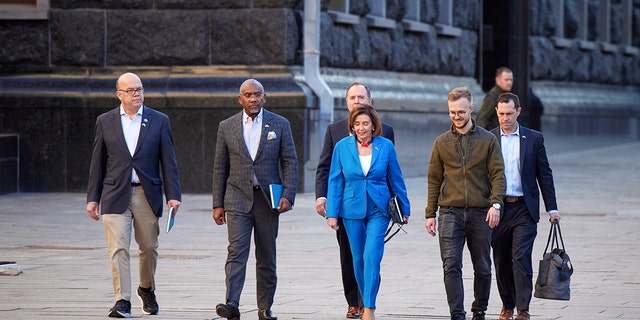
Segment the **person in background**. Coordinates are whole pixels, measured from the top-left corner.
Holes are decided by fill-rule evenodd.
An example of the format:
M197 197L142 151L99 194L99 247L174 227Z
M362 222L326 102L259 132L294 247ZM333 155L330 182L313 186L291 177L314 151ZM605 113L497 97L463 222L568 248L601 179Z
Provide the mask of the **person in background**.
M140 283L137 289L137 294L142 303L142 311L147 314L156 315L159 311L155 293L155 273L158 257L159 218L163 211L163 188L167 200L166 204L168 208L173 208L176 214L181 202L181 190L170 122L166 115L143 105L144 99L144 89L139 77L132 73L125 73L119 77L116 83L116 94L121 103L118 107L97 117L95 131L88 183L86 211L91 218L95 220L102 218L110 259L112 280L116 303L109 311L108 317L131 318L131 302L130 245L133 227L139 248L139 271Z
M331 159L335 144L343 138L350 135L347 123L349 119L344 119L335 122L327 126L323 146L317 167L315 188L316 198L315 207L318 214L325 218L327 204L327 199L328 177L331 163ZM348 306L346 317L354 319L360 318L362 306L362 300L360 296L354 272L351 251L347 234L342 224L342 219L338 219L338 223L339 227L336 232L336 236L339 244L342 280L344 293ZM357 105L366 104L372 105L372 100L370 90L366 85L358 82L354 82L347 88L346 95L346 99L347 107L350 113ZM382 135L395 144L393 128L389 125L382 123Z
M276 320L277 316L271 310L273 303L277 284L276 261L276 241L279 225L279 215L291 210L295 199L298 181L298 160L289 121L283 117L263 108L266 101L266 94L261 83L254 79L248 79L241 84L238 98L239 104L243 107L242 111L220 122L217 135L213 173L213 219L217 225L227 224L228 232L228 256L225 264L226 286L226 302L216 305L216 315L229 319L240 319L240 313L238 307L245 280L247 262L249 255L252 233L255 239L258 316L260 320ZM270 184L280 184L283 188L282 196L273 205L270 200Z
M384 250L384 238L390 219L387 206L392 195L397 195L403 209L406 223L411 212L406 188L393 143L389 140L380 136L382 125L377 113L371 105L358 105L351 111L348 122L348 128L352 136L345 137L336 144L333 153L328 181L326 220L328 225L337 232L340 228L337 220L342 219L344 228L347 233L352 254L355 275L363 303L362 319L371 320L375 318L376 300L380 282L380 265Z
M526 106L529 110L528 124L528 128L538 131L541 131L541 117L544 112L544 106L540 98L535 94L531 88L529 88L528 95L528 105Z
M518 96L511 93L503 93L498 98L496 111L500 126L490 131L499 139L505 166L506 184L506 195L500 223L493 231L492 244L498 290L503 304L499 319L504 320L512 319L516 306L518 311L515 320L530 320L529 307L532 296L533 284L532 251L537 232L537 224L540 218L540 191L551 222L561 219L557 207L553 177L545 149L543 136L540 132L523 127L517 121L521 108Z
M481 107L476 117L476 121L477 125L487 130L490 130L499 126L495 112L495 108L497 103L497 97L502 93L511 91L513 84L513 73L508 67L501 67L496 70L495 84L486 94Z
M495 136L477 125L471 117L474 108L472 96L467 88L459 87L450 91L448 95L448 104L449 114L452 124L449 130L435 139L428 170L428 198L425 213L426 221L425 228L430 235L435 236L438 226L440 253L443 264L444 282L452 320L462 320L466 318L464 306L464 291L462 275L462 257L465 240L469 250L474 271L474 301L472 305L473 320L484 320L490 294L491 282L491 232L500 222L500 214L503 203L505 188L504 165L498 141ZM439 215L436 223L436 211Z

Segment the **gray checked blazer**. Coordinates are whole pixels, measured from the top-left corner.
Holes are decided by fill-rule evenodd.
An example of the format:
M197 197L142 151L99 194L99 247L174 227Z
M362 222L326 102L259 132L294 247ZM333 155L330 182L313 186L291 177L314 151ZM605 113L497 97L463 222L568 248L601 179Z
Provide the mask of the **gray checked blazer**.
M243 138L242 111L220 122L217 135L213 173L213 208L224 207L225 211L244 212L249 212L253 205L253 174L255 174L265 197L269 203L269 184L275 183L283 185L283 197L294 203L298 180L298 161L289 121L285 118L263 108L263 116L261 138L255 160L252 160Z

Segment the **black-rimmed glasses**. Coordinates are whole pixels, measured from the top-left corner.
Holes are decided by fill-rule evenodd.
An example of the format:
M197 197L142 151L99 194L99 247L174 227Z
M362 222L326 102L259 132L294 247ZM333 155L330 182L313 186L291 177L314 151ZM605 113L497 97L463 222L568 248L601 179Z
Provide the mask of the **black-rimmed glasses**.
M144 88L142 87L138 87L140 88L134 88L136 89L130 88L125 90L121 89L116 90L118 91L125 92L130 95L135 95L133 94L138 93L142 94L144 92Z

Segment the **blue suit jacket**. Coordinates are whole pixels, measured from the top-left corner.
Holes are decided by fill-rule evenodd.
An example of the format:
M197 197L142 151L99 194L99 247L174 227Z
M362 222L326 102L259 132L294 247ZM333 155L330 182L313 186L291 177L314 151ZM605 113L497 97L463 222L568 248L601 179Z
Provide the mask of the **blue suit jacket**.
M261 136L255 160L252 159L243 137L242 111L220 122L217 135L213 173L213 208L224 207L225 211L249 212L253 205L253 184L252 180L254 172L268 202L270 203L269 184L283 184L283 190L282 196L293 204L296 196L298 179L298 161L289 121L285 118L262 108L263 114Z
M371 166L367 175L363 173L357 149L355 135L344 138L337 143L334 148L328 181L327 210L326 218L364 219L367 213L367 193L383 213L388 213L388 203L391 197L390 187L401 203L405 215L410 215L410 206L404 181L393 143L384 137L374 137L373 144Z
M520 163L521 181L523 190L523 194L527 208L531 215L534 221L538 222L540 218L540 194L539 190L541 191L546 210L557 210L557 206L552 171L547 156L542 133L520 126ZM490 131L497 136L499 142L501 142L500 131L500 126Z
M97 202L101 204L101 212L108 214L121 214L129 207L131 195L131 171L135 169L147 199L154 213L158 217L162 216L164 203L162 197L163 184L167 200L172 199L181 201L181 190L169 117L144 105L142 117L142 123L136 148L133 157L130 153L124 137L119 107L98 116L95 126L95 133L88 185L87 202Z
M341 139L350 135L348 128L348 119L342 119L327 126L322 149L317 166L315 186L316 199L320 197L327 197L328 178L334 147ZM394 131L392 127L386 123L382 123L382 136L388 139L395 144Z

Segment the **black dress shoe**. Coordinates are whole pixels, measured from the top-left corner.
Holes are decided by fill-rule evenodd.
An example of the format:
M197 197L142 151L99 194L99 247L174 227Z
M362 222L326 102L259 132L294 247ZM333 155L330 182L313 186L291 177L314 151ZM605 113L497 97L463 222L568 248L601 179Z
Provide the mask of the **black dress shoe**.
M475 311L477 312L473 312L473 315L472 320L485 320L485 312L483 311Z
M218 304L216 307L216 312L218 316L232 320L239 320L240 318L240 313L238 308L238 304L234 301L229 301L228 303L224 304Z
M260 309L258 313L259 319L260 320L276 320L278 319L276 315L269 309Z

